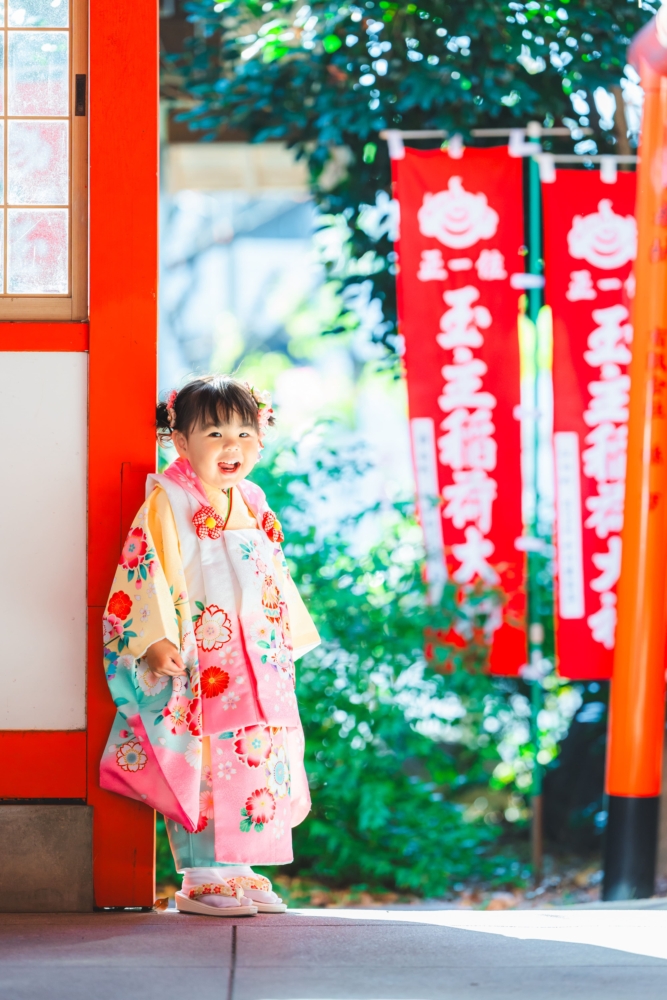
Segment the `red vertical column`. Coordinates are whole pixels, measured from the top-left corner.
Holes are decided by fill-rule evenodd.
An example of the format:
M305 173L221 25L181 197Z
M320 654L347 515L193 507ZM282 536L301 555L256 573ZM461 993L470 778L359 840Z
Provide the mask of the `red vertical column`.
M645 95L637 186L638 244L637 248L628 437L628 452L621 573L618 589L618 618L610 708L606 788L609 798L609 815L606 833L604 899L613 900L648 897L654 893L655 870L665 717L665 656L667 641L665 560L667 549L667 188L662 168L667 150L667 49L659 42L654 19L637 36L629 55L640 70Z
M158 245L158 0L96 0L90 6L90 269L89 556L88 561L89 647L88 682L88 802L94 806L94 877L96 906L151 906L154 899L154 811L99 788L99 763L114 714L102 667L101 618L119 553L122 536L142 500L145 473L155 469L155 429Z

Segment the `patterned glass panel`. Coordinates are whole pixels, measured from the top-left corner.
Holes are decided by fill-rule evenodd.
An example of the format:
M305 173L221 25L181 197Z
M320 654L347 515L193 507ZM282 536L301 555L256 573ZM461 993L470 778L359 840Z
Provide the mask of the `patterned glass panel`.
M66 294L68 290L68 209L8 209L7 250L7 293L12 294Z
M0 113L4 114L5 109L4 104L4 58L5 38L4 33L0 33Z
M8 11L8 27L67 27L69 20L69 5L68 0L9 0Z
M4 203L4 170L2 170L2 159L0 156L0 204ZM0 150L4 153L4 129L5 125L3 120L0 120ZM3 243L0 241L0 251L2 251ZM0 252L0 256L4 257L4 252ZM2 284L0 281L0 289L2 288Z
M5 212L0 209L0 247L4 248L4 239L5 235L4 231L5 219ZM4 253L0 253L0 289L4 287Z
M68 201L69 175L68 164L68 141L69 123L65 121L20 121L10 120L8 124L7 161L7 201L13 205L66 205Z
M9 41L8 66L8 114L15 116L67 116L69 112L68 73L68 54L69 40L67 32L41 31L9 31L8 35Z

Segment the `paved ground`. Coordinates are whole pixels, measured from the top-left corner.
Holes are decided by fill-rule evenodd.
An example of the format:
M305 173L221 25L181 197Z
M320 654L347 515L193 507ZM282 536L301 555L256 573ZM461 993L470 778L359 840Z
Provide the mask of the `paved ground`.
M107 912L94 914L44 915L22 914L0 916L0 998L8 1000L159 1000L178 997L194 1000L519 1000L663 1000L667 995L667 909L573 909L566 910L483 912L452 910L402 910L293 911L284 916L261 916L237 921L164 913Z

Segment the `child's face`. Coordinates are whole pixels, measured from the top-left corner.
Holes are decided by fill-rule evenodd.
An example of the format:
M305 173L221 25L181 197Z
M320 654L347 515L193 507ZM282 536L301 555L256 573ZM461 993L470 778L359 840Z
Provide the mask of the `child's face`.
M259 458L260 448L257 430L251 425L242 423L241 418L235 415L230 423L193 427L187 437L179 431L174 432L173 441L179 456L188 460L199 479L211 487L226 489L237 484L249 475Z

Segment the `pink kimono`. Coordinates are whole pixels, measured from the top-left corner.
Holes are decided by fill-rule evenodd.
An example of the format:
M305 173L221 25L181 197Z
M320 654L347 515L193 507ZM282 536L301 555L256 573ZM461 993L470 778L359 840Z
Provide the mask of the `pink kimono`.
M218 863L283 864L292 861L291 828L305 819L311 804L303 762L304 743L295 694L294 659L319 643L319 637L296 591L280 546L281 530L259 487L244 480L238 487L249 527L227 531L211 491L205 489L186 460L179 459L163 474L148 477L148 497L126 539L104 618L105 663L109 685L118 712L101 764L102 787L145 802L166 815L178 867ZM165 636L179 648L188 676L174 679L154 676L143 658L148 646Z

